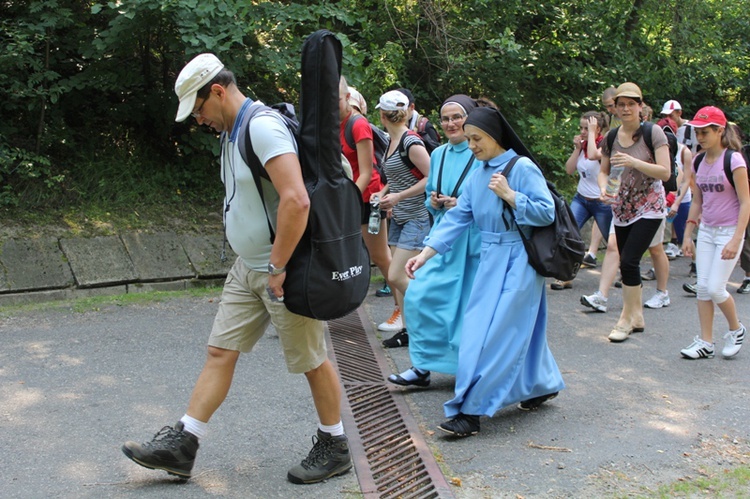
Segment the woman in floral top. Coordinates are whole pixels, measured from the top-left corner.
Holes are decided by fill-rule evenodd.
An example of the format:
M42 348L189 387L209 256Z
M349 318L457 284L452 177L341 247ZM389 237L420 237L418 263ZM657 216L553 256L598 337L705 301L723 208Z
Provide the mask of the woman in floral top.
M632 332L642 332L645 327L642 308L640 260L657 231L666 214L666 200L662 181L668 180L670 175L670 160L667 140L663 131L657 126L650 127L653 152L649 148L642 136L646 128L641 125L643 100L640 88L633 83L628 82L618 86L615 102L622 125L610 132L615 135L610 151L610 140L602 141L602 157L599 178L602 199L612 203L615 231L620 258L620 271L622 276L623 308L618 322L607 338L613 342L621 342L627 339ZM608 195L606 190L611 168L622 168L621 182L615 196Z

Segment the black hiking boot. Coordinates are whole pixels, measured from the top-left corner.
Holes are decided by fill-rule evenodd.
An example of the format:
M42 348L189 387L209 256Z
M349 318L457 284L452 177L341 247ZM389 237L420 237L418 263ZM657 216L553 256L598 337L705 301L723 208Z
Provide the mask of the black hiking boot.
M129 459L142 466L150 469L163 470L172 475L185 479L189 479L199 445L198 438L194 435L183 430L184 426L182 422L177 422L175 427L165 426L155 435L151 441L140 444L129 440L122 447L122 451Z
M307 484L316 483L340 474L346 473L352 466L347 437L345 435L333 436L319 429L316 436L312 436L313 447L307 457L299 464L290 469L287 476L289 481L296 484Z

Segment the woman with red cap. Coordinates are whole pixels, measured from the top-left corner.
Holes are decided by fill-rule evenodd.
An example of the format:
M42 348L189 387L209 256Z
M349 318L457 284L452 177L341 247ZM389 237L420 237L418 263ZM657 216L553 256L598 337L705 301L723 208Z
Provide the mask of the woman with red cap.
M732 357L739 352L746 334L746 328L739 320L734 300L726 289L726 284L739 258L750 213L750 190L748 184L747 159L739 152L741 144L730 127L723 112L715 106L701 108L689 123L694 129L696 137L703 151L694 158L693 165L697 185L689 213L682 248L684 254L690 256L695 255L697 274L697 302L701 333L691 345L681 351L682 356L689 359L710 358L714 356L713 330L714 303L726 318L729 329L724 335L725 343L722 354L726 358ZM691 236L700 219L700 227L696 245Z

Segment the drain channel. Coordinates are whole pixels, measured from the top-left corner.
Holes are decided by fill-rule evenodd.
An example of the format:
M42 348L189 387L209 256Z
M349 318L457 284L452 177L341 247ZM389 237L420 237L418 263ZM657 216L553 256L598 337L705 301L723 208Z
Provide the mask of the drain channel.
M353 461L361 489L365 497L390 498L450 498L454 497L448 484L425 441L401 394L394 395L385 380L390 368L378 344L371 324L364 310L361 306L357 311L337 320L327 322L332 354L332 360L340 375L346 396L342 418L349 437Z

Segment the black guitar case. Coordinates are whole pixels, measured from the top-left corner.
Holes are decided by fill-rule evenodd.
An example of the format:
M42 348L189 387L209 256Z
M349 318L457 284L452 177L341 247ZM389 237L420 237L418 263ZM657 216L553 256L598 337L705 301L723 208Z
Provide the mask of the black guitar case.
M302 54L299 141L300 158L304 179L311 200L308 227L287 266L287 274L284 285L286 307L294 313L323 320L329 320L345 316L360 306L367 294L370 280L370 259L361 234L362 197L359 189L344 173L341 160L341 145L339 137L339 81L341 73L342 50L340 41L328 30L319 30L308 37L303 44Z

